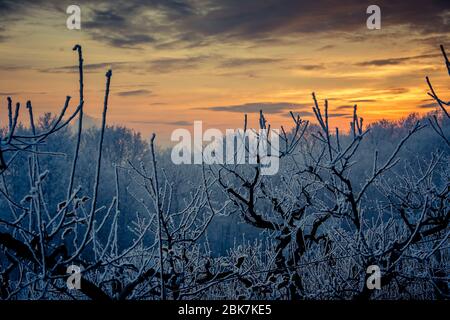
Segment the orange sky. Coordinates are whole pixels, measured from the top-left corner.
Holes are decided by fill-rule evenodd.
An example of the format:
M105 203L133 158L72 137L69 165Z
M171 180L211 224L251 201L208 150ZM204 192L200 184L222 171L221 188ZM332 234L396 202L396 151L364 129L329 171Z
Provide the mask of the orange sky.
M5 119L6 96L11 95L14 101L24 103L30 98L37 113L57 112L68 94L73 97L75 106L77 91L76 55L71 49L76 42L83 46L86 69L85 78L85 110L89 116L99 119L101 114L105 73L109 66L113 71L108 123L125 125L140 131L146 136L156 131L162 142L167 141L172 129L192 126L194 120L204 120L204 127L215 127L220 129L241 127L244 113L248 113L251 120L257 120L257 110L262 107L273 126L289 123L288 110L298 112L311 121L311 92L315 91L320 100L328 98L334 126L347 126L351 106L356 103L367 124L383 118L398 119L412 112L428 112L434 109L427 98L425 76L430 76L438 90L448 92L447 75L438 44L448 45L449 11L440 7L420 7L410 13L411 21L401 15L401 8L387 6L386 22L382 17L382 30L367 30L365 5L356 5L354 1L343 1L346 12L333 9L326 0L323 7L305 7L303 11L312 12L307 16L292 16L274 4L271 8L260 8L257 3L239 8L239 1L233 6L215 8L212 1L190 1L187 10L176 3L171 6L156 1L151 5L130 1L137 7L119 8L105 2L93 3L81 1L82 29L78 31L66 29L65 4L43 1L40 5L16 6L8 1L0 2L0 11L4 20L0 25L0 79L1 119ZM430 18L441 17L436 26L415 18L421 11ZM320 25L305 25L314 13L322 21ZM253 22L248 20L252 12L262 16ZM273 20L270 14L284 15L278 20Z

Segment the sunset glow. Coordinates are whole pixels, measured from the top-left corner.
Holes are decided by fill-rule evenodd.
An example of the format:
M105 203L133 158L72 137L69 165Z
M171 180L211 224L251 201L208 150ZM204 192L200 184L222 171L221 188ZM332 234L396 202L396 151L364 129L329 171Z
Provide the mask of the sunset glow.
M1 117L5 115L6 95L24 104L30 98L37 113L56 112L62 105L66 95L77 96L76 56L71 49L76 42L83 46L85 59L86 113L96 119L100 119L105 73L110 66L113 71L112 90L108 123L125 125L148 135L153 131L160 135L160 141L166 141L174 128L191 126L194 120L201 120L209 126L220 128L240 127L244 113L248 113L250 121L256 120L258 110L263 109L273 125L289 124L289 110L300 113L303 118L311 120L311 92L315 92L320 100L329 99L333 125L346 128L354 104L358 105L359 112L367 124L382 119L398 119L414 112L425 113L437 107L427 97L426 75L433 77L436 89L449 89L442 79L447 75L437 45L448 43L449 17L444 2L424 2L413 6L379 2L382 12L382 30L367 30L365 4L355 1L343 1L338 8L324 1L271 1L267 2L251 1L241 5L202 0L185 2L169 1L155 1L151 4L131 0L127 4L89 3L78 1L82 12L82 30L67 30L66 25L68 3L35 2L18 4L2 0L0 8L3 19L0 25L0 73Z

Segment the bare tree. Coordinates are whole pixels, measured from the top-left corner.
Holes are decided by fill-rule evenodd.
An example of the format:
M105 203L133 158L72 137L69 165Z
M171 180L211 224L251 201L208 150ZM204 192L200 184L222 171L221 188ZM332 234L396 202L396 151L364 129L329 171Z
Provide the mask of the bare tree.
M20 105L7 98L8 124L0 139L0 199L9 211L0 214L0 299L84 299L105 300L150 299L293 299L448 298L449 184L450 179L448 149L435 151L426 159L407 159L403 156L412 140L426 130L426 125L418 121L413 123L390 151L372 150L371 167L356 170L370 132L354 107L348 134L331 127L328 101L321 102L312 93L312 109L318 125L313 125L291 112L292 129L281 127L279 152L280 170L275 176L262 175L263 160L258 154L255 164L198 165L183 169L170 164L156 147L156 135L151 136L149 157L115 165L111 180L114 196L106 202L100 200L105 154L106 121L112 71L107 71L101 124L97 134L92 191L76 185L77 178L82 172L80 161L83 132L84 82L82 48L77 44L79 83L79 102L73 113L66 116L71 98L67 97L60 113L46 129L39 129L35 122L32 103L27 101L29 131L18 130ZM43 170L42 157L62 155L43 148L48 139L62 131L77 117L78 125L74 135L73 155L62 186L64 193L55 209L51 206L44 187L53 169ZM218 256L211 251L208 233L217 217L229 218L236 215L247 226L258 232L258 239L232 244L227 252ZM27 162L22 171L26 173L28 193L23 198L11 191L5 177L17 159L24 156ZM68 267L74 264L82 268L81 290L70 290L66 284ZM369 266L380 267L382 290L372 290L367 286ZM262 110L259 115L259 132L254 131L258 146L272 127ZM435 115L428 123L449 147L442 120ZM448 119L448 103L439 98L427 77L431 95ZM140 208L134 212L122 203L126 195ZM179 174L182 170L189 171L195 177L183 180ZM128 217L128 225L121 227L119 217ZM119 231L126 228L128 240L121 239ZM446 65L450 72L450 63L441 45ZM245 114L244 133L250 132ZM120 185L120 177L127 181L127 186ZM243 145L248 153L250 147L243 141Z

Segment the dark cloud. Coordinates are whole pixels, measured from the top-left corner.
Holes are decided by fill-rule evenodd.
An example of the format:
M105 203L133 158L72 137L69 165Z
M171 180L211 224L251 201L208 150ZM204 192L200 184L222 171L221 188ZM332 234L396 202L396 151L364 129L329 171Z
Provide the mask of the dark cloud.
M349 102L356 103L368 103L375 102L378 100L374 99L352 99L354 100L349 100Z
M10 96L27 95L45 95L49 93L47 92L36 92L24 91L22 92L0 92L0 96Z
M336 45L327 45L323 46L317 49L317 51L326 51L332 49L336 47Z
M209 59L209 56L199 56L180 58L162 58L149 61L146 62L146 67L149 71L161 73L165 73L182 70L190 69L194 69L201 65L201 64Z
M331 117L343 117L345 118L351 116L350 114L344 113L329 113L328 115Z
M354 108L354 106L352 105L340 105L342 106L338 106L333 109L337 110L353 110Z
M0 3L0 14L4 14L11 13L11 11L19 11L21 12L27 10L31 10L39 8L45 8L54 7L54 3L58 1L35 0L23 0L19 1L13 0L1 0Z
M365 28L367 3L355 0L343 0L338 2L329 0L303 1L293 0L274 0L262 1L256 0L250 1L230 0L228 1L209 1L215 7L199 19L194 18L187 23L191 28L204 35L213 36L226 36L230 38L249 39L273 37L303 33L333 32L340 31L349 32ZM376 3L381 7L382 17L382 26L386 28L395 25L407 25L413 27L416 32L445 32L449 30L449 25L445 23L442 14L450 9L448 2L442 1L415 0L406 2L381 0Z
M402 64L411 61L415 61L424 59L429 58L435 58L439 56L438 54L423 54L425 55L420 55L404 57L381 59L372 60L356 63L357 66L378 66L397 65Z
M117 13L111 7L106 10L98 10L96 9L92 10L91 16L89 21L83 23L83 27L90 29L99 29L118 30L122 29L127 26L127 21L126 16L122 13Z
M270 64L271 65L274 63L282 61L282 59L270 58L230 58L232 59L227 59L222 62L219 66L223 68L245 67L249 66L258 65Z
M10 0L0 0L0 42L12 39L6 34L9 27L14 24L23 21L23 17L27 15L32 15L34 11L39 10L55 10L55 6L58 1L33 0L24 0L20 1Z
M119 34L114 35L110 34L98 33L93 33L93 38L97 40L102 40L108 42L111 46L125 48L133 48L140 45L146 44L150 44L155 42L155 38L149 35L140 33L126 34L127 35Z
M77 4L81 6L86 15L82 23L82 29L96 39L114 46L125 47L135 47L150 45L157 47L162 45L190 47L215 41L225 42L235 40L246 40L255 44L271 44L285 37L303 34L321 33L330 35L340 31L349 34L364 30L367 16L366 9L369 3L356 0L342 0L338 2L331 0L302 1L298 0L230 0L226 1L216 0L158 0L98 1L78 0ZM398 1L378 0L377 5L381 6L382 20L382 28L389 28L393 26L406 26L422 37L446 35L450 29L446 16L450 9L450 2L442 0L422 0ZM68 3L52 0L22 1L2 0L0 4L0 13L2 17L0 28L7 28L5 20L20 19L23 12L45 8L59 14L63 14ZM330 44L317 50L331 49Z
M85 30L92 35L94 39L105 42L116 47L132 48L150 44L156 46L171 39L173 40L174 35L181 32L175 30L174 21L180 21L180 19L185 19L193 13L194 9L188 1L168 0L130 0L132 1L110 3L112 2L102 1L102 9L92 9L88 21L84 23Z
M83 70L86 72L93 72L102 70L113 69L117 69L122 66L128 64L127 62L110 62L108 63L101 63L89 64L83 65ZM75 72L77 71L79 66L77 65L73 65L69 66L65 66L52 68L41 69L39 70L40 72L49 73L70 73Z
M437 108L438 106L436 102L430 102L432 103L423 104L418 106L418 108L423 109L430 109Z
M245 71L227 72L218 73L214 74L217 76L230 78L228 77L237 77L254 78L258 78L260 77L258 73L254 70L249 70L251 71Z
M100 0L94 2L90 0L79 0L75 3L82 9L82 30L88 33L96 40L101 41L113 46L131 48L143 45L153 44L156 40L152 33L169 33L171 21L177 20L181 17L185 18L191 13L193 9L189 1L169 0L134 0L119 2ZM3 33L8 23L23 20L23 15L31 15L38 10L46 10L57 15L64 17L67 6L74 3L56 0L24 0L20 1L2 0L0 4L0 14L2 18L0 22L0 37L5 37Z
M364 93L368 96L377 96L382 95L380 96L388 95L392 95L403 94L409 92L410 90L409 88L401 87L390 87L392 88L380 89L373 89L364 91ZM375 102L378 100L374 99L353 99L355 100L350 100L350 102Z
M20 94L17 92L0 92L0 96L12 96Z
M152 94L152 91L144 89L138 89L140 90L135 90L118 92L117 95L125 97L132 96L147 96Z
M409 92L410 89L401 87L397 88L391 88L383 90L380 91L380 94L386 93L391 94L401 94Z
M144 61L135 61L131 62L127 61L86 64L83 66L84 72L96 72L109 69L118 70L122 70L126 68L127 72L142 72L165 73L189 69L194 69L210 58L210 57L202 55L204 56L199 56L175 58L162 58ZM65 66L41 69L38 71L46 73L70 73L77 72L78 68L78 65L71 65L69 66Z
M16 71L29 70L34 68L28 65L0 65L0 70L5 71Z
M316 70L320 70L324 69L324 66L321 64L303 64L295 66L292 68L299 69L307 71ZM293 67L288 67L291 68Z
M183 121L173 121L175 122L170 122L166 124L181 126L192 126L193 124L193 122Z
M129 21L128 12L126 13L118 11L113 7L111 7L106 10L101 10L93 9L88 21L82 23L82 28L90 33L94 39L105 42L115 47L131 47L145 43L149 43L154 42L154 38L147 33L141 33L133 26L132 21Z
M275 114L284 112L295 111L307 108L310 106L306 104L300 104L285 102L258 102L256 103L249 103L238 105L218 106L208 107L207 110L215 111L219 111L241 113L256 113L261 110L267 114Z

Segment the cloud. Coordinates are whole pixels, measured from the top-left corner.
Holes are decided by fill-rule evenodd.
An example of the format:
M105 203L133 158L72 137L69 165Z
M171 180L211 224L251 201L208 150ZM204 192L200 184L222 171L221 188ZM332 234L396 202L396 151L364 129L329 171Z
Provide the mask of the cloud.
M0 43L5 41L9 38L4 34L6 30L5 27L0 26Z
M341 0L338 4L331 0L302 1L296 0L227 0L130 0L121 2L101 0L93 2L88 0L78 0L77 4L83 8L84 15L83 28L93 38L113 46L135 48L148 45L156 47L165 45L187 47L206 44L214 41L219 43L245 40L260 45L278 43L283 38L306 34L318 34L331 35L337 32L352 33L365 30L365 23L367 3L356 0ZM431 1L427 0L395 1L378 0L377 4L382 8L382 27L405 26L414 31L414 35L445 35L449 32L448 14L450 6L448 1L440 0ZM47 10L60 14L64 12L67 4L54 0L25 0L21 1L3 0L0 4L0 13L2 17L0 28L8 29L9 21L22 19L24 13L31 16L34 10ZM329 44L317 50L332 49ZM4 36L5 30L0 31L0 36Z
M230 59L227 59L221 63L220 64L219 66L223 68L245 67L249 66L265 64L269 64L272 65L272 64L277 62L282 61L282 59L270 58L234 58Z
M333 49L337 46L335 45L333 45L329 44L331 45L326 45L321 47L316 50L319 51L324 51L328 50Z
M125 65L129 63L126 62L111 62L107 63L101 63L89 64L83 65L83 70L86 72L93 72L101 70L116 69L120 68L120 67ZM41 69L38 71L45 73L70 73L75 72L77 71L79 66L77 65L69 65L71 66L66 66L50 68Z
M230 112L241 113L256 113L261 110L267 114L275 114L285 112L301 110L310 107L306 104L300 104L285 102L258 102L256 103L249 103L237 105L219 106L208 107L207 110L216 111Z
M173 57L162 58L151 60L130 62L130 61L111 62L86 64L82 67L85 72L92 72L103 71L109 69L118 70L122 70L126 68L127 72L140 72L145 71L157 73L167 73L181 70L194 69L210 59L210 56L202 55L198 55L200 56L173 58ZM71 65L69 66L65 66L39 69L40 72L49 73L70 73L77 72L78 68L78 65Z
M433 109L438 107L438 106L436 102L432 102L430 103L424 104L417 106L418 108L423 109Z
M367 3L355 0L344 0L337 3L330 0L303 1L293 0L270 0L266 1L250 0L244 3L240 0L230 0L228 1L210 1L211 9L202 15L200 19L196 16L189 21L185 22L190 28L206 36L216 36L249 40L270 37L275 38L286 35L336 32L348 32L365 29L365 22ZM383 24L385 28L394 25L404 25L409 26L418 32L448 32L448 27L441 15L450 8L446 1L436 1L416 0L404 2L380 0L376 3L382 8Z
M0 96L12 96L20 94L21 93L15 92L0 92Z
M147 32L134 25L134 21L129 14L130 8L125 12L120 11L117 7L111 6L104 10L93 9L90 15L90 19L83 23L83 28L87 29L88 31L95 40L103 41L115 47L126 47L130 48L144 44L154 43L156 39ZM131 12L135 11L131 7Z
M0 65L0 70L5 71L20 71L34 69L32 66L23 64L19 64L21 65Z
M301 117L307 117L315 115L312 113L314 112L308 111L303 111L295 112L293 111L294 116L296 117L297 115ZM292 117L290 113L286 113L282 116L292 119Z
M24 91L20 92L0 92L0 96L10 96L27 95L45 95L49 93L47 92L37 92L27 91Z
M397 95L406 93L410 91L410 88L402 87L393 87L389 88L385 88L373 89L366 90L363 92L359 94L359 95L371 97L376 96ZM349 102L356 103L367 102L365 103L372 102L376 102L379 100L372 98L359 98L355 99L349 100Z
M33 0L24 0L20 1L10 0L0 0L0 42L9 41L13 38L11 35L7 34L10 27L17 23L23 22L25 16L33 16L36 11L47 10L54 12L57 1ZM64 10L58 13L65 12L65 8Z
M391 88L383 90L378 90L380 94L386 94L384 93L391 94L401 94L406 93L410 91L410 89L401 87L397 87L399 88Z
M195 69L201 64L209 59L209 56L202 55L198 56L189 57L181 58L162 58L149 61L146 62L146 67L149 71L161 73L165 73L182 70L191 69Z
M144 89L138 89L140 90L135 90L118 92L117 95L125 97L134 96L147 96L152 94L152 91Z
M101 33L93 33L93 39L100 40L108 42L111 46L116 47L129 48L133 48L136 46L144 44L149 44L155 42L155 40L152 36L145 34L140 33L140 34L136 33L124 35L117 34L113 35Z
M425 54L421 55L412 56L404 57L391 58L383 59L379 59L360 62L355 64L355 65L360 66L383 66L394 65L398 65L411 61L416 60L420 60L428 58L435 58L439 56L438 54Z
M308 71L316 70L320 70L324 69L324 66L321 64L303 64L295 66L294 67L294 68L303 70ZM292 68L291 66L290 68Z
M101 1L101 5L92 8L87 22L83 24L94 39L105 42L116 47L133 48L145 45L156 45L161 42L166 41L170 37L172 21L176 21L181 18L185 18L193 12L193 8L187 1L171 0L152 0L148 1L140 0L133 0L124 2L117 2Z
M342 117L346 118L352 115L345 113L329 113L329 116L332 117Z
M215 76L226 77L226 78L233 77L258 78L260 77L260 71L263 71L258 68L252 68L248 69L244 68L228 68L221 72L219 71L214 74Z
M368 103L375 102L378 100L374 99L352 99L354 100L349 100L349 102L356 103Z
M130 123L143 124L163 125L180 126L192 126L193 124L193 122L186 121L182 120L178 121L171 121L167 122L159 121L154 121L148 120L150 121L142 120L134 120L129 122L132 122Z
M342 106L338 106L333 109L337 110L353 110L354 108L354 106L352 105L340 105Z
M180 126L192 126L193 124L193 122L185 121L176 121L172 122L168 122L167 124Z

